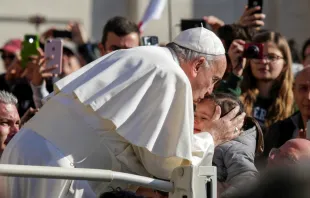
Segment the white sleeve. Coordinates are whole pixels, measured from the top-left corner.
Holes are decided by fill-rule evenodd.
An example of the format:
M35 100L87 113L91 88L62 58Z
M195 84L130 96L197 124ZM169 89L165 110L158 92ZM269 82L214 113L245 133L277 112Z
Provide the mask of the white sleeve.
M41 108L43 106L42 101L42 99L49 95L49 93L46 87L46 83L47 82L43 81L42 85L36 86L31 83L30 83L33 94L33 98L36 108Z
M135 153L140 160L146 170L152 175L157 178L165 180L169 180L173 170L177 167L182 165L186 165L187 161L177 157L172 157L166 158L168 157L161 157L150 152L146 149L141 147L133 146L133 149Z
M193 135L192 146L192 151L193 159L192 164L195 165L200 166L198 165L207 166L211 166L214 152L214 143L213 138L210 133L206 132L200 132L202 133L195 134Z

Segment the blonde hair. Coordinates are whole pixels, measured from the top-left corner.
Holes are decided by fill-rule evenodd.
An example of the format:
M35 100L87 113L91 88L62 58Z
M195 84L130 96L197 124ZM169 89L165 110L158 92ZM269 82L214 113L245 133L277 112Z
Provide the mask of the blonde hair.
M273 100L272 104L268 109L265 121L265 126L268 127L272 124L280 120L282 120L290 116L293 112L293 101L294 103L292 87L293 89L293 84L292 63L292 59L290 49L287 40L279 33L269 31L265 31L256 35L253 40L254 42L258 43L273 42L278 48L281 52L285 61L285 65L281 74L275 80L272 87L270 91L270 95ZM250 65L245 69L243 74L244 78L241 85L242 92L241 99L245 107L245 112L249 115L253 115L253 106L256 101L259 91L256 85L256 80L252 73Z

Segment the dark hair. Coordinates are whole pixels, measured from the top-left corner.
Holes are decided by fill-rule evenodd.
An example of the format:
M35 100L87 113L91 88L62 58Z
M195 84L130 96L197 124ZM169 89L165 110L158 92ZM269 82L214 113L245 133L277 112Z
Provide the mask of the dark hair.
M133 22L124 17L118 16L111 18L105 25L103 29L103 33L101 43L102 43L104 47L107 40L107 36L109 32L113 32L114 33L118 36L120 37L125 36L133 32L138 34L139 36L140 34L139 29L137 25Z
M241 39L247 41L251 41L252 39L252 38L256 32L257 31L253 28L245 27L235 24L231 24L229 25L225 25L219 28L218 31L218 35L220 39L224 40L225 44L225 49L227 53L228 51L228 50L233 40L237 39Z
M114 190L110 192L106 192L102 194L101 194L99 198L144 198L143 196L139 196L134 193L129 191L122 190L119 188L118 188L114 189Z
M310 38L304 42L302 49L302 55L301 53L302 56L303 61L306 57L305 52L308 46L310 46Z
M292 59L294 63L301 63L301 60L300 59L298 47L296 41L294 39L290 39L289 41L288 39L288 43L291 51Z
M221 110L221 117L225 116L227 114L233 109L238 106L240 107L240 109L237 115L240 115L244 110L243 104L241 102L238 98L230 94L221 92L217 92L212 94L206 96L206 97L204 98L213 100L216 104L220 106Z
M227 114L236 107L239 106L240 108L238 114L235 116L237 116L244 112L244 106L243 104L238 98L231 94L220 92L216 92L212 94L205 97L206 99L210 99L214 101L216 104L220 106L221 110L221 117L225 116ZM245 130L249 129L255 126L256 128L257 134L256 143L256 147L255 151L256 155L260 155L263 153L264 147L264 143L262 130L258 122L253 118L249 116L246 116L244 122L242 129Z

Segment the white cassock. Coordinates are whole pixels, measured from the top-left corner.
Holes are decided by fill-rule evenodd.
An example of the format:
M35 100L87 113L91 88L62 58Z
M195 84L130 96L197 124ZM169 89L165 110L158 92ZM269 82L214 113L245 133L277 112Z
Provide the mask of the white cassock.
M172 170L178 166L191 163L207 165L211 163L213 151L213 140L210 134L206 133L200 141L202 146L197 149L192 145L193 131L193 102L190 82L168 48L154 47L149 46L117 51L107 55L85 66L76 72L55 83L54 91L43 107L20 131L9 144L3 154L1 160L1 164L15 164L105 169L165 179L169 179ZM101 193L117 187L136 191L137 187L125 183L80 181L24 178L2 177L1 184L4 188L7 197L19 198L60 197L96 197ZM206 155L208 160L201 161Z

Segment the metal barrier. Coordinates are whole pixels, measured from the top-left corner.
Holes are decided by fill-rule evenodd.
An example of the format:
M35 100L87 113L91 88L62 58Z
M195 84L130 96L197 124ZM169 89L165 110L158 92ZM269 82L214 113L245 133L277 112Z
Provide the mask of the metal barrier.
M140 186L146 187L167 192L169 192L169 198L201 198L205 197L210 198L216 198L217 195L216 190L216 167L207 167L184 166L178 167L172 172L171 182L151 178L137 175L107 170L95 169L73 168L52 167L40 166L12 165L0 164L0 175L5 176L23 177L44 178L58 179L81 180L104 181L110 182L113 181L125 182Z

